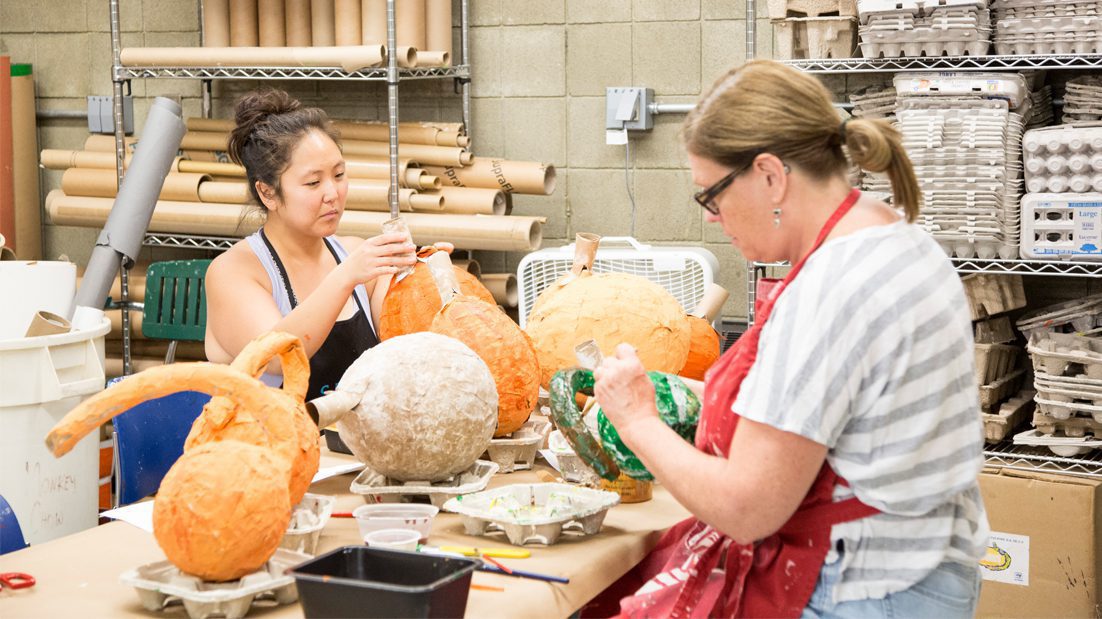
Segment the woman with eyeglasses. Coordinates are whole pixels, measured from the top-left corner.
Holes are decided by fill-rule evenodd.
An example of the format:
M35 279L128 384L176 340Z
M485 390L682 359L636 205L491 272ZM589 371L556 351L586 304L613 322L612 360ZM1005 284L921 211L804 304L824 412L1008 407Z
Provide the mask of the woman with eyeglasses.
M884 120L840 120L827 90L813 77L772 61L753 61L730 71L713 85L684 122L683 138L695 184L705 188L694 197L748 261L791 263L787 277L760 296L753 327L711 368L701 391L704 405L694 447L682 440L657 417L654 390L631 346L623 345L596 370L596 398L624 441L694 517L669 530L653 553L612 589L624 593L619 610L627 616L910 617L968 617L974 614L988 525L977 482L982 465L982 442L970 316L960 280L936 242L915 224L921 193L898 132ZM851 187L847 177L851 164L891 179L894 208Z

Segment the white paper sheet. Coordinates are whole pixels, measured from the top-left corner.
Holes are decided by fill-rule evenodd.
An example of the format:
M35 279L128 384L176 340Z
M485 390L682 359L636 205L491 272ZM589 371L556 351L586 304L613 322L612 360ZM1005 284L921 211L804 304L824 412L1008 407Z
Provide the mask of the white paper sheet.
M320 468L313 478L311 483L316 483L325 479L361 470L365 466L361 463L357 462L343 464Z
M128 523L150 533L153 533L153 508L154 502L151 500L136 503L103 512L102 516Z

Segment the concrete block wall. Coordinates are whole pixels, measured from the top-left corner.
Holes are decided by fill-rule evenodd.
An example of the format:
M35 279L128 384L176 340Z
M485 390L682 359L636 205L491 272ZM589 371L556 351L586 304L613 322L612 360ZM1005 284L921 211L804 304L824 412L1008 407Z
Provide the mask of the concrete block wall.
M547 217L544 247L566 244L581 230L614 236L632 234L628 185L635 199L635 237L657 245L700 245L715 253L721 265L719 282L732 292L723 316L745 317L745 262L716 225L704 224L701 209L689 199L694 188L677 135L683 115L658 115L652 132L632 135L629 166L625 175L626 148L604 144L605 86L650 86L661 103L692 103L722 72L745 59L745 5L743 0L541 0L537 2L470 0L473 152L481 154L550 162L558 169L558 186L554 196L515 196L514 213ZM0 52L35 65L39 109L85 109L85 96L112 94L108 0L0 0ZM122 45L199 45L198 0L121 0ZM385 87L379 83L281 81L266 84L285 89L309 105L318 105L337 118L386 119ZM459 121L462 107L450 81L411 81L401 85L400 112L403 119ZM139 134L152 96L170 96L181 100L187 115L200 115L201 83L193 80L136 80L132 83ZM96 230L46 225L46 256L65 254L80 264L86 261L96 237ZM88 133L83 121L43 119L39 126L40 148L80 149ZM236 97L262 84L244 80L214 82L214 116L230 117ZM524 253L476 252L485 272L515 270ZM772 55L772 34L768 19L756 20L758 57ZM42 194L60 186L60 172L42 171ZM159 260L178 256L171 250L146 250L148 259ZM857 86L842 78L827 80L834 92Z

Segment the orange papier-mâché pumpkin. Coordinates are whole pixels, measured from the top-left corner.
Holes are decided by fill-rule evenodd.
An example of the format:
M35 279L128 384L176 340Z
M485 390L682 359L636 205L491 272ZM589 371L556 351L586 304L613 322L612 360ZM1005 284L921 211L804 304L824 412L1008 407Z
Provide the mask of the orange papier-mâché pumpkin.
M268 333L251 342L231 366L206 363L181 363L147 369L89 398L70 411L46 436L47 446L58 458L72 449L78 441L103 423L143 402L182 391L197 391L214 396L194 424L185 451L165 476L154 502L154 534L169 561L187 573L212 581L235 580L262 567L275 551L291 519L293 505L298 502L318 468L317 426L311 421L302 400L309 369L299 338L285 333ZM275 356L280 356L287 392L268 387L255 378Z
M540 376L539 365L535 348L526 333L496 305L459 293L459 285L449 257L446 253L440 252L428 258L427 263L439 289L444 304L432 322L431 331L457 339L467 345L487 364L494 379L498 395L498 421L494 436L499 437L511 434L525 423L537 405Z
M424 260L440 250L430 247L417 252L419 260L410 274L396 282L392 282L386 294L380 312L377 329L380 340L385 340L392 337L430 330L434 318L443 305L435 282ZM480 299L492 305L496 304L492 295L480 281L464 269L453 266L461 294Z
M646 370L676 373L683 368L689 352L691 328L684 310L676 299L660 286L642 277L621 273L592 273L600 236L580 232L576 239L574 263L571 271L541 293L527 319L526 330L536 347L541 373L541 383L546 389L554 372L576 366L575 345L594 339L603 353L610 356L621 342L633 345Z
M720 311L729 294L723 287L713 283L707 287L702 298L695 311L688 316L691 328L691 337L689 353L686 362L678 374L683 377L703 381L706 372L721 355L720 335L711 324Z

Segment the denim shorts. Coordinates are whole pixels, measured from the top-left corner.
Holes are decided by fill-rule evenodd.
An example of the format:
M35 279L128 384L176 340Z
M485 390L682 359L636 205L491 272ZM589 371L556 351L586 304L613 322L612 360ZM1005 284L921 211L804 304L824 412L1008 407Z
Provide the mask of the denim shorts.
M839 579L842 562L840 558L836 562L823 566L817 585L800 619L836 618L841 619L878 617L924 619L929 618L946 619L969 618L974 616L979 595L981 580L979 564L971 568L957 562L944 562L922 580L905 590L889 594L884 599L871 599L833 603L831 599L834 587Z

